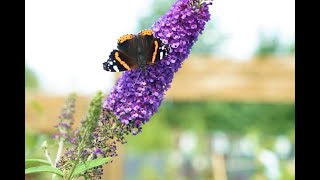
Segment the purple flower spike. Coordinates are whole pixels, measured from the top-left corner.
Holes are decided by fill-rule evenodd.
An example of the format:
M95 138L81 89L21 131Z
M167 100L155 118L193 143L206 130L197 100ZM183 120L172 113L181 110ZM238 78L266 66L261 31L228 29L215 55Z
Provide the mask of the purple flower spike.
M63 108L62 109L61 113L58 117L59 123L55 127L58 131L57 133L53 135L53 139L54 138L58 140L64 140L69 138L71 131L71 126L73 125L74 121L73 115L75 111L75 105L76 95L72 93L72 94L69 95Z
M203 0L177 0L168 12L161 17L152 27L155 36L161 39L163 43L166 43L170 45L171 49L168 56L153 65L147 66L146 73L141 73L140 69L134 69L123 73L110 93L103 104L103 108L111 110L121 122L127 124L129 123L136 127L141 125L149 120L152 115L156 113L163 99L165 93L169 88L175 73L181 67L182 63L188 56L192 46L204 29L206 22L210 20L209 6L213 3Z

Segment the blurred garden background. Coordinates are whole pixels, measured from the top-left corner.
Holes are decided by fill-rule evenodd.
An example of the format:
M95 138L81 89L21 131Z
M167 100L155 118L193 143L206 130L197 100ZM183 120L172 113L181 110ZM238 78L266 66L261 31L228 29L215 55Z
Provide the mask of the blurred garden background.
M136 136L129 135L127 144L118 146L118 157L104 167L105 173L103 179L114 180L160 180L164 179L197 180L295 180L295 75L294 1L286 0L274 1L262 0L258 1L248 0L237 2L227 1L214 1L211 10L212 18L194 46L189 57L175 76L171 85L159 110L143 128L142 132ZM114 2L98 1L94 2L80 1L66 1L31 0L26 3L26 58L25 81L25 157L30 158L44 158L40 145L55 132L54 126L67 95L72 91L77 94L75 119L76 127L85 114L90 100L96 91L103 90L107 95L116 79L122 74L111 74L102 70L102 65L112 49L116 47L115 43L118 37L126 33L134 33L150 27L158 18L170 8L174 0L145 0ZM25 179L45 179L51 176L32 174ZM116 12L121 8L129 7L125 13Z

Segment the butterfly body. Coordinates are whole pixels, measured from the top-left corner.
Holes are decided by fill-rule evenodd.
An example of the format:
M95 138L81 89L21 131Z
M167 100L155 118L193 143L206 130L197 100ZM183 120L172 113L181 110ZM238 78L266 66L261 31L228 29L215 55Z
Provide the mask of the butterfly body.
M147 29L143 31L136 35L132 34L127 34L120 37L118 41L117 49L115 49L111 52L107 61L103 63L104 70L111 72L119 72L129 70L140 67L144 71L146 68L147 64L151 65L155 63L156 61L160 60L167 55L169 51L169 47L167 44L163 44L159 38L154 37L152 30Z

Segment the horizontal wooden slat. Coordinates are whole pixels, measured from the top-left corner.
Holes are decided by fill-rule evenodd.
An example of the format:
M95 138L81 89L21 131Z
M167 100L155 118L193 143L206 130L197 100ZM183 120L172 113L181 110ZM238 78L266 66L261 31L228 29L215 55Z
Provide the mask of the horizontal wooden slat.
M295 63L293 57L279 58L274 57L263 60L255 60L243 62L238 62L229 60L206 57L206 56L192 56L184 62L181 69L176 73L170 88L166 94L165 100L219 100L242 101L287 101L291 102L294 101L294 69ZM26 127L31 127L46 132L53 131L52 127L57 123L57 119L63 104L66 97L51 97L44 94L26 94L26 121L32 121L32 124L26 123ZM76 102L76 111L75 115L77 120L76 124L83 118L89 103L90 97L79 96Z
M294 57L271 57L264 59L256 59L241 62L232 60L215 58L206 56L190 56L175 75L171 87L166 93L165 100L217 100L240 101L264 101L268 102L287 101L291 102L294 101L294 87L295 85L294 80L295 64ZM116 78L118 78L121 74L119 73Z
M32 130L44 132L51 132L49 133L55 132L54 126L58 124L58 117L64 104L67 97L65 96L49 96L45 94L32 94L28 93L25 98L26 102L25 110L26 122L25 127L30 131ZM79 125L80 120L85 117L85 113L88 108L90 98L83 96L78 96L76 99L76 103L75 108L76 110L74 115L76 120L75 123L75 127Z

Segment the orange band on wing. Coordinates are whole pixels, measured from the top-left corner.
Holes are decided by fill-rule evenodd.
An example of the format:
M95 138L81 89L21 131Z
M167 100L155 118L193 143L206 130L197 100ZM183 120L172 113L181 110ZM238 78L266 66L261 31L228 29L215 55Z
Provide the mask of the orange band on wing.
M124 61L123 62L119 56L119 52L115 52L115 59L128 70L130 70L130 68Z
M122 36L118 39L118 43L122 43L135 37L134 36L133 34L127 34Z
M158 48L159 46L157 41L154 41L155 47L152 57L152 65L155 61L158 50Z
M141 35L147 35L152 36L153 35L153 31L150 29L146 29L142 31L138 34Z

